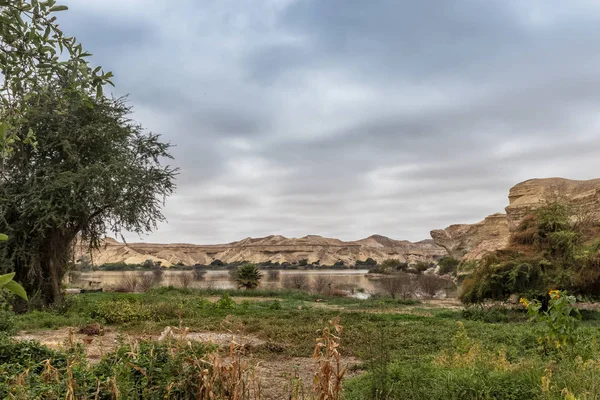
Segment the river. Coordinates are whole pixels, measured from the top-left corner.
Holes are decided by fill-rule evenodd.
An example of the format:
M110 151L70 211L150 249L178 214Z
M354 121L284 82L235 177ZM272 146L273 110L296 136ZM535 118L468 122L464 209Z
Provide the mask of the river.
M296 277L302 277L312 288L321 281L331 285L332 289L356 293L374 293L377 289L376 284L365 276L369 270L364 269L342 270L322 269L324 270L275 270L280 272L276 278L271 277L270 270L264 270L260 285L261 289L280 289ZM97 271L93 272L84 272L71 282L72 286L83 288L106 288L115 287L127 277L133 275L153 274L152 272L144 271ZM225 270L207 270L201 280L191 280L188 287L211 289L236 289L236 284L229 278L229 272ZM192 271L172 270L165 270L158 284L162 286L171 286L179 287L183 286L185 279L181 279L182 274L192 275Z

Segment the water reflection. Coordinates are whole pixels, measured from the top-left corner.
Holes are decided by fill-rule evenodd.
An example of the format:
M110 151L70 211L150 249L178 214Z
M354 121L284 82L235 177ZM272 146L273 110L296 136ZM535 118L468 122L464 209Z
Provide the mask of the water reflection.
M353 292L359 297L363 291L373 293L376 289L374 282L364 276L369 272L365 269L355 270L336 270L325 269L321 270L264 270L260 285L260 289L281 289L290 286L291 281L298 282L303 281L312 288L316 286L328 285L328 289L340 290L348 292ZM129 277L152 275L152 271L97 271L93 272L83 272L71 282L73 286L84 288L108 288L116 286ZM192 278L187 284L193 288L218 289L236 289L236 284L230 279L229 270L207 270L200 280ZM185 286L187 278L181 276L184 274L193 277L193 271L165 270L158 284L162 286L173 286L178 287Z

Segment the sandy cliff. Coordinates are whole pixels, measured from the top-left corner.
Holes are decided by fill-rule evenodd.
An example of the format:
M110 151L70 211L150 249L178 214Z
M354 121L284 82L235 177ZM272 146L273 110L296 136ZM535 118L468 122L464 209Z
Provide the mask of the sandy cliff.
M506 214L494 214L475 224L464 224L452 225L446 228L431 231L431 235L436 244L445 248L450 255L458 259L471 260L480 258L487 253L503 248L508 244L511 234L527 214L544 204L556 201L569 205L574 214L574 218L589 218L600 221L600 179L596 179L584 181L570 180L562 178L548 178L546 179L531 179L515 185L509 192L509 205L505 208Z

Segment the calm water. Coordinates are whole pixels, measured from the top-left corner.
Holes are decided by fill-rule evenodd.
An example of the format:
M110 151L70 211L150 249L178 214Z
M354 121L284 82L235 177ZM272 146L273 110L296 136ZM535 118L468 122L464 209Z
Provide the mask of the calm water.
M263 271L263 277L260 284L260 288L267 289L278 289L283 288L284 282L295 276L305 276L311 286L322 277L326 277L330 279L333 288L346 291L355 291L362 289L367 292L373 293L376 289L375 283L366 277L368 270L364 269L356 270L279 270L279 277L275 279L270 279L268 271ZM82 287L107 288L116 285L128 275L135 275L152 274L152 272L144 271L99 271L81 273L80 278L72 282L73 286ZM207 270L202 280L192 281L188 287L220 289L236 289L236 284L230 280L228 271ZM161 286L182 286L181 274L191 274L191 271L168 271L163 272L163 278L160 283Z

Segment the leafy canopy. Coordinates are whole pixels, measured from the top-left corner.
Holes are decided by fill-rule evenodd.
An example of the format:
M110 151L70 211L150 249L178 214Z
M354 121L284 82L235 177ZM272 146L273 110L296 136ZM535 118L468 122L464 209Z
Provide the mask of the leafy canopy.
M19 141L35 144L34 129L23 132L15 132L15 127L24 117L31 96L42 91L55 80L60 79L72 90L82 93L94 92L101 98L102 86L107 83L111 84L112 73L102 71L101 67L91 68L86 60L91 54L83 50L82 45L73 38L65 35L58 25L56 13L67 10L66 6L56 4L55 0L42 1L34 0L0 0L0 145L3 160L11 154L13 144Z
M57 82L53 87L31 98L27 108L27 119L17 126L19 133L35 128L38 145L33 147L20 142L15 143L13 154L5 163L6 177L0 184L0 208L3 212L0 222L0 230L12 237L4 248L4 258L14 269L19 279L32 291L40 291L51 301L58 297L60 281L70 260L72 245L77 237L83 246L95 247L108 230L118 234L123 231L142 233L155 229L157 223L164 220L161 210L165 198L173 192L176 169L162 163L170 158L168 143L163 143L158 135L144 131L142 127L129 119L130 110L124 99L90 98L73 91ZM64 106L61 113L55 112L59 103Z

